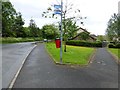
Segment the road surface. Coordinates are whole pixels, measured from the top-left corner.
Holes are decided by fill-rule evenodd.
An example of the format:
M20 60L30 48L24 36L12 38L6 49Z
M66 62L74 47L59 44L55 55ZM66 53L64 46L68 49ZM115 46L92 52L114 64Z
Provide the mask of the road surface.
M13 88L114 88L118 88L118 66L113 57L107 52L105 48L99 48L96 53L92 63L86 67L79 67L71 66L57 65L52 61L50 57L47 53L45 49L44 44L40 44L34 49L27 59L16 81ZM114 90L115 89L111 89L109 90ZM110 89L106 89L108 90Z
M2 88L7 88L11 82L16 73L22 64L23 60L25 60L26 57L31 51L35 45L35 44L32 43L34 42L29 42L27 43L23 43L9 44L2 44Z

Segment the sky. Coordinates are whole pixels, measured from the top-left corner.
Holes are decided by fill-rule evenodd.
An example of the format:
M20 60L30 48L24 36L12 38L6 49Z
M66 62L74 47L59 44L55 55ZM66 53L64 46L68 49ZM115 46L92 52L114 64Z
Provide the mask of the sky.
M107 22L108 22L110 18L113 13L118 13L118 3L120 0L67 0L68 2L69 3L73 3L73 7L75 11L75 9L80 9L80 15L84 17L87 17L87 19L84 19L84 26L82 25L80 25L80 21L77 22L77 25L82 27L83 28L87 29L91 34L100 35L104 35L107 27ZM14 6L17 12L21 12L22 14L23 19L25 20L25 25L23 26L28 26L31 18L34 19L38 27L42 28L42 26L46 24L50 24L54 23L54 24L58 21L60 21L59 17L58 19L43 18L42 16L42 12L46 11L46 9L52 5L60 3L61 0L10 0L10 1ZM71 11L69 15L71 15L73 14ZM67 1L66 0L62 0L65 1ZM63 4L65 4L64 2Z

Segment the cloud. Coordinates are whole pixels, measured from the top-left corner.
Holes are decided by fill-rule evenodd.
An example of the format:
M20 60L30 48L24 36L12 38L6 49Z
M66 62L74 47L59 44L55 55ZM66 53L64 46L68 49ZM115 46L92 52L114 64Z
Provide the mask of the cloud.
M87 19L83 21L85 21L85 26L88 30L89 31L96 34L104 34L105 32L106 27L107 29L107 23L113 13L117 13L118 11L118 1L120 0L68 0L66 1L73 3L74 5L74 9L73 7L74 11L76 9L80 9L81 11L81 15L83 16L87 16ZM53 23L57 21L59 21L59 19L57 20L49 19L45 19L41 17L42 12L45 11L46 11L47 8L52 5L58 2L60 3L60 1L58 0L10 0L14 6L16 10L21 12L23 16L23 17L25 20L25 26L29 25L29 20L30 20L32 16L34 20L35 19L36 22L39 27L41 27L45 24L49 23ZM71 15L73 15L73 13L68 14ZM65 1L67 0L62 0Z

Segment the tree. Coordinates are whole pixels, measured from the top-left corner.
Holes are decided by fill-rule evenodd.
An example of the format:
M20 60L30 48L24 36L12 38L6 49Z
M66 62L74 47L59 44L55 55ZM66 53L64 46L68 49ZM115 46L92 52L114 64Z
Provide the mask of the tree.
M22 18L22 14L19 12L17 13L12 4L10 4L12 3L8 1L6 2L2 2L2 36L5 37L25 37L25 33L23 29L24 22Z
M112 15L112 16L108 22L107 31L106 29L106 34L108 37L110 41L111 41L120 37L119 34L120 36L120 16L116 14Z
M25 37L30 37L31 35L30 36L30 31L29 27L23 27L24 31L26 35Z
M78 29L79 31L78 27L79 28L76 24L76 22L71 20L72 19L68 19L66 24L67 34L67 39L70 39L76 36L77 34ZM65 34L65 33L64 32L64 34Z
M15 34L12 30L12 27L14 23L15 19L16 11L13 7L11 3L12 2L7 1L9 2L2 2L2 36L4 37L15 36Z
M101 35L98 35L97 38L98 41L104 41L105 40L105 36Z
M78 21L79 20L81 25L82 24L84 23L81 21L80 20L85 18L86 20L86 17L83 18L82 16L81 18L80 11L81 10L77 9L74 11L73 10L73 4L72 3L68 3L67 0L66 1L66 2L63 7L62 17L63 15L62 19L63 17L63 23L62 21L63 27L64 35L63 33L64 41L64 52L66 52L66 48L67 34L65 34L69 32L70 33L69 29L68 31L67 28L67 22L69 22L68 19L74 21ZM44 11L42 15L42 16L46 18L48 17L53 18L55 17L57 20L57 16L54 14L50 15L49 13L54 11L50 6L45 13ZM72 12L74 12L74 15L73 13L71 17L70 15L71 11ZM72 29L71 30L72 32Z
M19 11L16 15L13 29L15 31L16 37L25 37L26 35L26 33L24 31L24 27L23 29L24 22L22 18L22 15Z
M30 36L36 38L34 37L39 37L41 35L41 31L40 30L37 26L34 20L32 18L30 21L29 28L30 32Z
M42 28L43 39L44 38L51 39L56 39L54 38L58 37L59 33L59 31L57 27L55 25L51 24L52 25L44 25Z
M90 35L90 33L85 32L81 32L79 36L80 39L83 40L88 40L90 37L89 33Z

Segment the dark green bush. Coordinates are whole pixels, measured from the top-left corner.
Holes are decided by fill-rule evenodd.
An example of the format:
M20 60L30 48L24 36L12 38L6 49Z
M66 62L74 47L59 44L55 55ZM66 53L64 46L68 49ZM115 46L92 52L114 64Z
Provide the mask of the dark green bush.
M107 46L110 48L115 48L115 45L112 43L111 43Z
M112 43L111 43L107 46L110 48L120 48L120 43L117 43L116 45Z
M120 48L120 43L118 43L114 46L117 48Z
M102 47L102 43L100 42L89 42L85 41L73 40L69 40L71 41L67 41L66 44L68 45L79 46L92 47Z
M28 42L41 41L43 39L41 38L16 38L12 37L8 37L6 38L2 38L0 39L1 43L15 43L24 42Z

